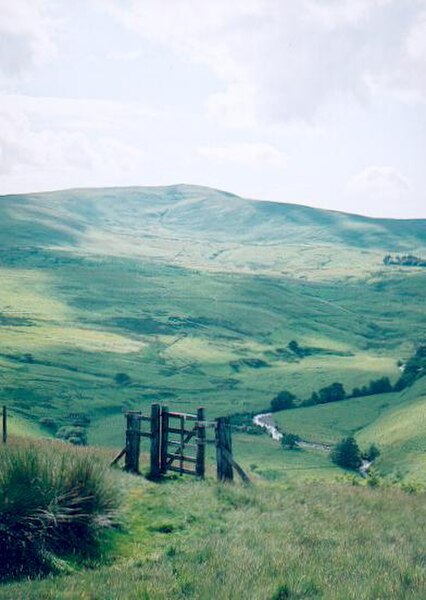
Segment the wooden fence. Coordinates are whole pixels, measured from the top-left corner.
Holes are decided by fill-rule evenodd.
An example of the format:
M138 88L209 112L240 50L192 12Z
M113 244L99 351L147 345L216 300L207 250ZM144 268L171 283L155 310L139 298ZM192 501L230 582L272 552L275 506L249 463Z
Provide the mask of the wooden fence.
M116 464L121 458L125 458L125 469L130 472L139 473L140 448L141 438L145 437L150 439L150 462L149 477L153 479L159 479L169 471L195 476L202 479L205 475L205 459L206 445L211 444L216 446L216 453L217 477L219 481L232 481L234 477L234 468L245 482L249 482L249 478L233 457L231 427L229 419L224 417L211 421L205 421L204 408L199 408L195 414L170 411L168 407L152 404L150 416L146 416L139 412L134 411L126 413L126 446L114 459L112 465ZM209 439L207 434L210 429L214 430L214 439ZM143 423L150 423L147 431L142 428Z
M152 403L150 416L144 415L139 411L126 412L126 440L125 447L112 461L111 466L116 464L124 457L124 469L135 474L140 472L140 456L141 438L148 438L150 442L150 460L149 477L156 481L169 471L195 476L203 480L205 473L205 461L206 447L209 443L216 446L217 480L222 481L233 481L235 470L245 483L251 481L233 456L232 445L232 432L229 418L224 417L218 418L214 421L206 421L204 408L199 408L195 414L170 411L167 407ZM8 436L7 425L7 407L2 407L2 440L5 445ZM209 439L208 434L209 430L214 430L214 439ZM147 431L142 428L143 423L148 425Z

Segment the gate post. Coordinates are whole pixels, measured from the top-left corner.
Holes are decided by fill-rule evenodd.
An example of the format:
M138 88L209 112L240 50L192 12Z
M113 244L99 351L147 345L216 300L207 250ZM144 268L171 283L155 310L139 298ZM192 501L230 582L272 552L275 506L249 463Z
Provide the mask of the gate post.
M204 412L204 408L201 407L197 409L197 432L196 441L197 445L196 454L196 476L200 478L204 478L205 474L205 449L206 429L204 423L205 417ZM200 424L201 421L204 424Z
M139 472L140 435L141 426L141 422L139 413L133 412L128 412L126 416L127 420L126 441L125 470L138 474Z
M7 444L7 407L4 405L2 409L2 438L3 444Z
M169 418L168 411L168 407L163 406L161 413L161 440L160 463L160 470L163 475L167 472L167 458L168 440Z
M151 404L151 425L150 456L150 471L149 476L153 479L158 479L160 475L160 413L161 409L159 404Z
M219 481L233 481L232 447L231 428L229 418L225 417L216 419L216 448L217 470L217 477Z

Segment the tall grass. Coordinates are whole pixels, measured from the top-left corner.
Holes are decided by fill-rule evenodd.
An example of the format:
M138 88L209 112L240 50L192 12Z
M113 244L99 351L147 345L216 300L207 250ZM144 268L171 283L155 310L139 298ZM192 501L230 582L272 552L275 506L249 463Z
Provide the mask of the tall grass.
M91 452L56 443L32 443L13 444L0 450L0 580L25 575L35 575L54 570L60 563L59 558L69 555L82 555L95 554L98 550L102 532L115 522L118 503L117 494L101 461Z

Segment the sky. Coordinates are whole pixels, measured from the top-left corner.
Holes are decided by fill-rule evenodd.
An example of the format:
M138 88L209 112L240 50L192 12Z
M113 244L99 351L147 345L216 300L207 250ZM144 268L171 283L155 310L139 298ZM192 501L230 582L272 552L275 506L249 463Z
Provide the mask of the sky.
M409 218L426 217L426 0L72 0L0 0L0 194L31 192L80 187L188 184L206 185L252 198L294 203L373 216Z

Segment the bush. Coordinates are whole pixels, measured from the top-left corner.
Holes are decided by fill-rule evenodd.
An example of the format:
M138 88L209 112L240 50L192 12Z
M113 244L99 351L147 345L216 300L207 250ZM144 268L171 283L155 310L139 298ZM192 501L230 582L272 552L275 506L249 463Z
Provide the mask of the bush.
M43 427L44 427L54 433L56 433L58 426L57 422L52 418L50 417L41 417L39 420L39 424Z
M372 462L373 461L380 455L380 451L376 445L372 443L366 453L363 455L365 459Z
M281 439L281 443L284 448L293 449L297 446L297 443L300 439L298 435L291 433L283 433L283 435Z
M83 445L83 446L87 444L87 433L85 429L81 427L75 426L63 426L57 431L56 436L59 439L61 439L75 445Z
M421 345L416 351L414 355L408 360L400 377L394 387L395 391L400 391L410 386L420 377L424 376L426 372L426 345Z
M131 381L131 377L128 374L120 372L121 373L117 373L114 377L114 380L116 384L122 386L126 386L130 385Z
M282 410L294 408L294 404L295 396L290 392L286 390L283 390L276 395L272 400L270 405L271 407L271 411L274 412Z
M98 552L102 531L115 522L118 499L104 467L94 455L82 450L60 448L57 444L33 444L17 447L8 447L0 451L0 580L21 576L32 576L42 574L54 569L61 562L58 558L73 554L85 555Z
M343 439L336 445L331 454L331 458L334 463L344 468L356 470L361 466L362 462L361 453L357 443L353 437L349 437Z
M318 393L319 397L319 403L325 403L334 402L343 400L346 396L344 388L342 384L338 382L334 382L334 383L330 385L320 389Z

